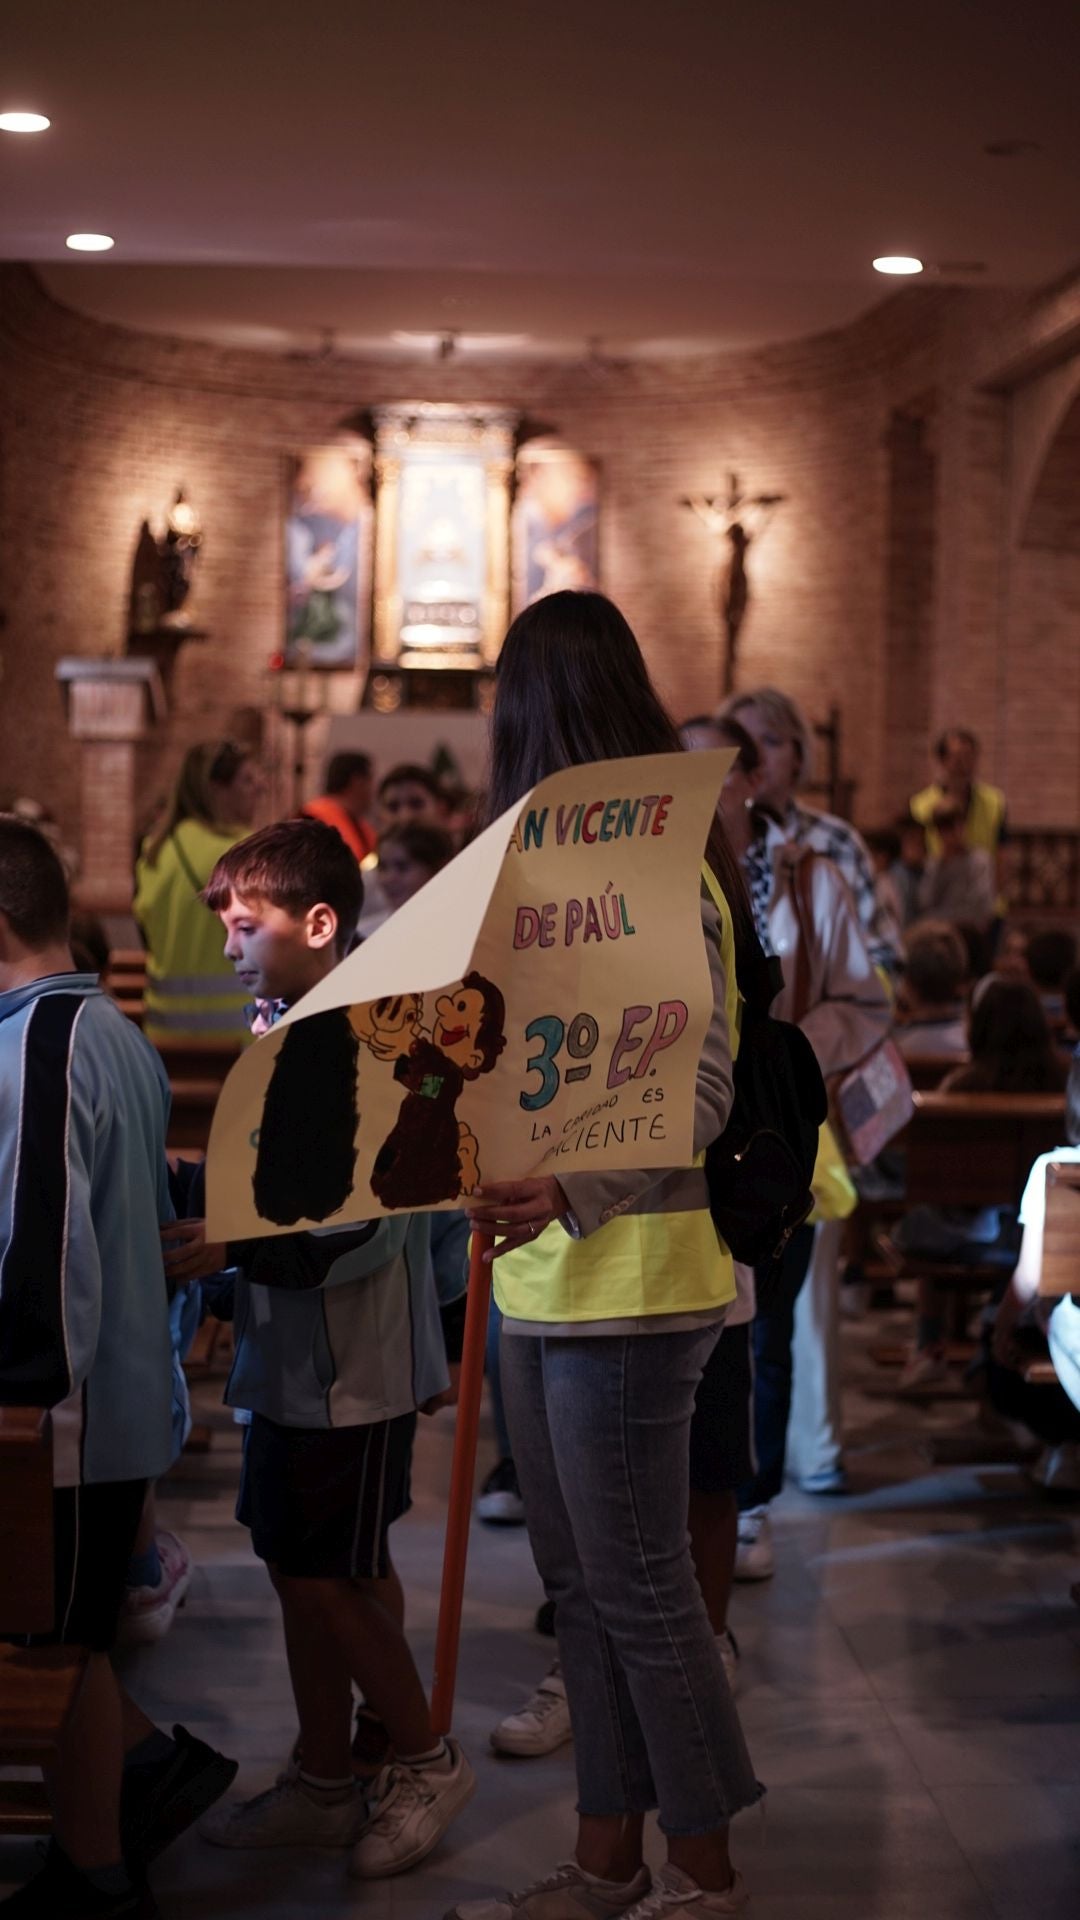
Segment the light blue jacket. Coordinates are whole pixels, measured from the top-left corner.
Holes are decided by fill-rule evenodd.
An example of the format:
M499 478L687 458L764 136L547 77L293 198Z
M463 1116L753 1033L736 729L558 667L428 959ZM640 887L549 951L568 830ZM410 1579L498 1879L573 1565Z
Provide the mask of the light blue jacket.
M230 1259L242 1269L236 1283L234 1316L235 1360L226 1393L227 1405L259 1414L282 1425L312 1429L370 1424L415 1410L447 1387L448 1373L430 1256L428 1216L404 1214L358 1225L251 1240L230 1247Z
M88 974L64 973L0 994L0 1404L53 1408L55 1484L71 1485L157 1477L172 1459L170 1334L159 1226L175 1217L168 1191L165 1140L170 1094L162 1063L148 1043Z

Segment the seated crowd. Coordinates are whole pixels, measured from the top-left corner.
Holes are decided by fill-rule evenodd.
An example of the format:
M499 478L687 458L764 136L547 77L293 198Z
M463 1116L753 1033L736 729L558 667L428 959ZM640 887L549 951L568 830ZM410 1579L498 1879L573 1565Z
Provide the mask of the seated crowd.
M416 1868L442 1840L477 1787L466 1753L436 1726L405 1629L405 1595L390 1553L389 1528L407 1511L416 1420L455 1402L472 1225L500 1240L487 1359L497 1452L476 1509L490 1525L527 1525L558 1655L531 1698L492 1729L495 1752L529 1757L575 1739L580 1821L573 1855L540 1884L453 1909L457 1920L583 1920L737 1913L747 1895L727 1847L731 1819L762 1795L734 1706L740 1653L727 1616L734 1582L768 1580L778 1567L770 1516L788 1475L818 1497L848 1494L835 1335L839 1304L912 1303L912 1342L894 1384L915 1399L968 1381L1050 1491L1080 1493L1080 1297L1040 1298L1047 1165L1080 1161L1080 972L1071 928L1027 932L1007 918L1004 796L977 779L977 742L960 728L936 743L936 777L894 826L866 835L809 803L813 734L795 702L771 686L743 691L675 733L625 620L597 594L556 594L522 614L506 639L492 729L491 792L482 803L411 763L376 776L368 755L342 751L299 816L256 827L267 786L255 751L228 741L193 746L137 849L134 910L145 949L139 994L126 997L101 924L70 909L75 863L42 811L23 803L0 810L0 1407L53 1410L54 1627L23 1644L85 1649L86 1675L47 1771L53 1832L41 1866L0 1913L152 1917L149 1865L189 1825L217 1848L339 1847L359 1881ZM760 1268L733 1264L713 1225L699 1168L641 1176L616 1207L585 1174L480 1189L458 1213L396 1213L372 1222L216 1245L206 1239L202 1155L171 1151L170 1102L189 1061L232 1060L448 865L470 834L555 769L626 754L716 748L732 752L703 869L702 926L715 1007L699 1070L695 1146L703 1150L727 1124L741 1007L768 962L776 1016L800 1025L831 1090L894 1051L918 1087L947 1096L1046 1097L1047 1144L1017 1189L980 1206L908 1200L908 1139L900 1124L870 1152L857 1151L838 1099L820 1133L811 1215ZM227 1403L245 1432L237 1515L277 1594L298 1730L272 1788L226 1799L238 1766L185 1729L156 1727L117 1679L114 1649L164 1638L193 1578L188 1546L158 1523L155 1490L191 1437L185 1360L216 1324L232 1328ZM626 1224L646 1276L664 1276L650 1314L574 1313L607 1257L627 1263ZM642 1860L642 1820L658 1808L668 1859L652 1876ZM696 1271L672 1274L673 1222ZM543 1288L552 1303L546 1323L522 1310ZM328 1158L352 1144L319 1135Z

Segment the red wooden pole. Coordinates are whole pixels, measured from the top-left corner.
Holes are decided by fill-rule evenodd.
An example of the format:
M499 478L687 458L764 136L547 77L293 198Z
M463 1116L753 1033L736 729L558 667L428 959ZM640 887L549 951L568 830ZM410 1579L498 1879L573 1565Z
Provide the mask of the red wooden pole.
M492 1268L482 1257L494 1244L493 1237L474 1233L471 1240L469 1280L444 1557L431 1706L433 1730L438 1735L449 1733L452 1721L485 1360Z

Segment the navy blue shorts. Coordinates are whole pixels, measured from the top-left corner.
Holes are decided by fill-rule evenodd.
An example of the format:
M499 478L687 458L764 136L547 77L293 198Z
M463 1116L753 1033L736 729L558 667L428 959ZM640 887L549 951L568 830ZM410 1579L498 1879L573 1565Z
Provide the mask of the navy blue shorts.
M411 1455L417 1415L412 1411L392 1419L359 1426L315 1430L285 1427L255 1413L248 1431L236 1518L250 1529L255 1554L287 1577L384 1579L388 1572L387 1536L389 1525L409 1510Z

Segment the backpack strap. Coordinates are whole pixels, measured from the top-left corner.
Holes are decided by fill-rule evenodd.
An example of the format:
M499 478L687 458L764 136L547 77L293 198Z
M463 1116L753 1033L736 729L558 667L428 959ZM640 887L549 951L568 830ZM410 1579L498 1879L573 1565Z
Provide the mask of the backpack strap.
M812 849L804 849L787 866L791 896L798 932L792 1016L793 1024L800 1025L811 1007L811 944L814 921L813 896L813 868L816 858Z

